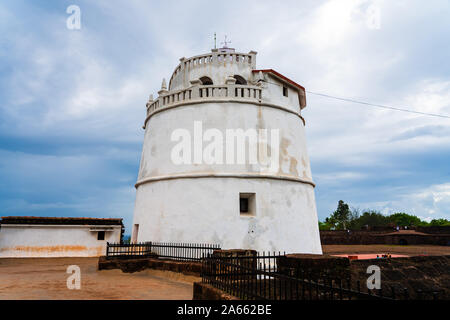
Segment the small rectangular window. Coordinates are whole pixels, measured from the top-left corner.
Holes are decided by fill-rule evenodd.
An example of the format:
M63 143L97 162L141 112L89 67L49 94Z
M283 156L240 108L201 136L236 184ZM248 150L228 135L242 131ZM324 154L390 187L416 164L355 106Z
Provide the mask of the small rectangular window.
M288 97L288 88L287 87L283 87L283 96Z
M246 198L242 198L241 196L240 201L240 212L243 213L248 213L249 209L248 204L248 200L250 199Z
M105 231L99 231L98 234L97 239L100 240L105 240Z
M240 215L245 216L254 216L256 213L255 197L255 193L240 193L239 195L239 199Z

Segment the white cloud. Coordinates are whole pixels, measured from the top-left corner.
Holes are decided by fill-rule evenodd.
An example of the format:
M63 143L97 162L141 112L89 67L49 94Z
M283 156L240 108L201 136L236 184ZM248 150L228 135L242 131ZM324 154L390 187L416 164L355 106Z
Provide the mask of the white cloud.
M358 206L362 208L368 208L378 210L386 214L391 214L397 212L406 212L417 216L427 221L431 221L433 219L445 218L450 220L450 213L448 209L450 206L450 183L443 183L445 184L432 185L423 189L408 190L407 192L401 193L393 192L392 199L388 201L358 203Z
M323 173L315 174L314 176L314 180L318 183L329 185L336 185L341 183L344 181L349 181L360 180L368 177L368 175L362 172L341 171L339 172Z
M358 0L333 0L324 3L315 10L311 15L311 19L304 26L303 32L299 33L297 39L300 43L305 42L315 50L321 51L334 49L335 47L339 47L347 40L355 34L364 21L365 17L360 13L359 6L366 1Z

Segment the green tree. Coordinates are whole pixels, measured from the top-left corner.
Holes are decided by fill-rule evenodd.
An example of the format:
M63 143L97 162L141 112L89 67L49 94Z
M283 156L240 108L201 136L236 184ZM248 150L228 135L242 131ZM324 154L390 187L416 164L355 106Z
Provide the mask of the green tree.
M401 212L386 216L379 212L374 210L366 210L361 214L359 209L352 208L352 210L350 210L348 205L342 200L340 200L336 209L330 216L326 218L324 222L319 222L319 226L320 230L341 229L346 229L359 230L365 227L402 226L450 226L450 221L446 219L435 219L428 223L422 220L416 216Z
M322 231L330 230L333 226L330 224L326 222L320 222L319 220L319 230L324 230Z
M334 211L330 218L328 222L332 224L338 228L339 229L346 229L346 228L349 224L351 216L351 213L348 204L346 204L343 200L339 200L338 205L336 211Z
M350 211L348 226L347 227L352 230L357 230L361 228L359 224L360 214L360 210L357 208L352 208Z
M389 225L389 221L388 217L377 211L373 210L367 210L359 217L358 221L359 229L363 228L364 226L373 227L387 226Z
M429 224L429 226L450 226L450 221L446 219L433 219Z
M413 215L411 215L404 213L395 213L389 216L389 221L398 226L409 226L407 227L414 226L418 226L423 224L423 223L420 218L417 217Z

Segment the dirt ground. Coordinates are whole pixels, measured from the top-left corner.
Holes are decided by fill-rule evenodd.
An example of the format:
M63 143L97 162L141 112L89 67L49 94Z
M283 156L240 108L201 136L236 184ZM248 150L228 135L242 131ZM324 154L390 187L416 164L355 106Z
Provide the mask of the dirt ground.
M107 299L115 300L130 299L168 300L173 299L188 300L192 299L193 289L192 282L201 280L197 277L187 276L167 271L149 270L128 274L118 270L107 270L97 271L98 258L42 258L2 259L0 261L0 300L15 299ZM323 254L343 254L386 253L408 255L450 255L450 247L432 246L406 246L384 245L323 245ZM66 273L67 267L71 265L78 265L81 270L81 290L68 290L66 282L70 274Z
M49 258L45 259L26 258L22 259L0 259L0 299L114 299L135 299L168 300L174 299L187 300L192 299L193 289L192 283L201 279L191 276L186 276L168 271L148 270L130 274L124 273L119 270L107 270L97 271L98 258ZM79 265L81 272L81 290L68 290L66 282L70 274L66 273L67 267L71 265Z
M323 245L322 248L324 254L362 254L367 253L386 254L386 253L412 256L423 255L450 255L450 246L441 246L423 245L411 246L389 245Z

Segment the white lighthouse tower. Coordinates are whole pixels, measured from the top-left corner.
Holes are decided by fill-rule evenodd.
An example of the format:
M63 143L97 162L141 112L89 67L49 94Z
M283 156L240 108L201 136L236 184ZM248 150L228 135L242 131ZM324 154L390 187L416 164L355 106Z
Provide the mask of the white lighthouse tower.
M181 59L167 85L165 79L156 99L151 95L146 107L147 111L144 125L145 135L136 192L132 241L151 241L213 243L220 244L223 249L252 249L260 251L284 251L294 253L322 253L319 234L313 183L306 147L305 132L305 121L301 114L306 105L305 88L272 69L256 69L256 52L238 53L225 45L223 49L213 49L211 53Z

